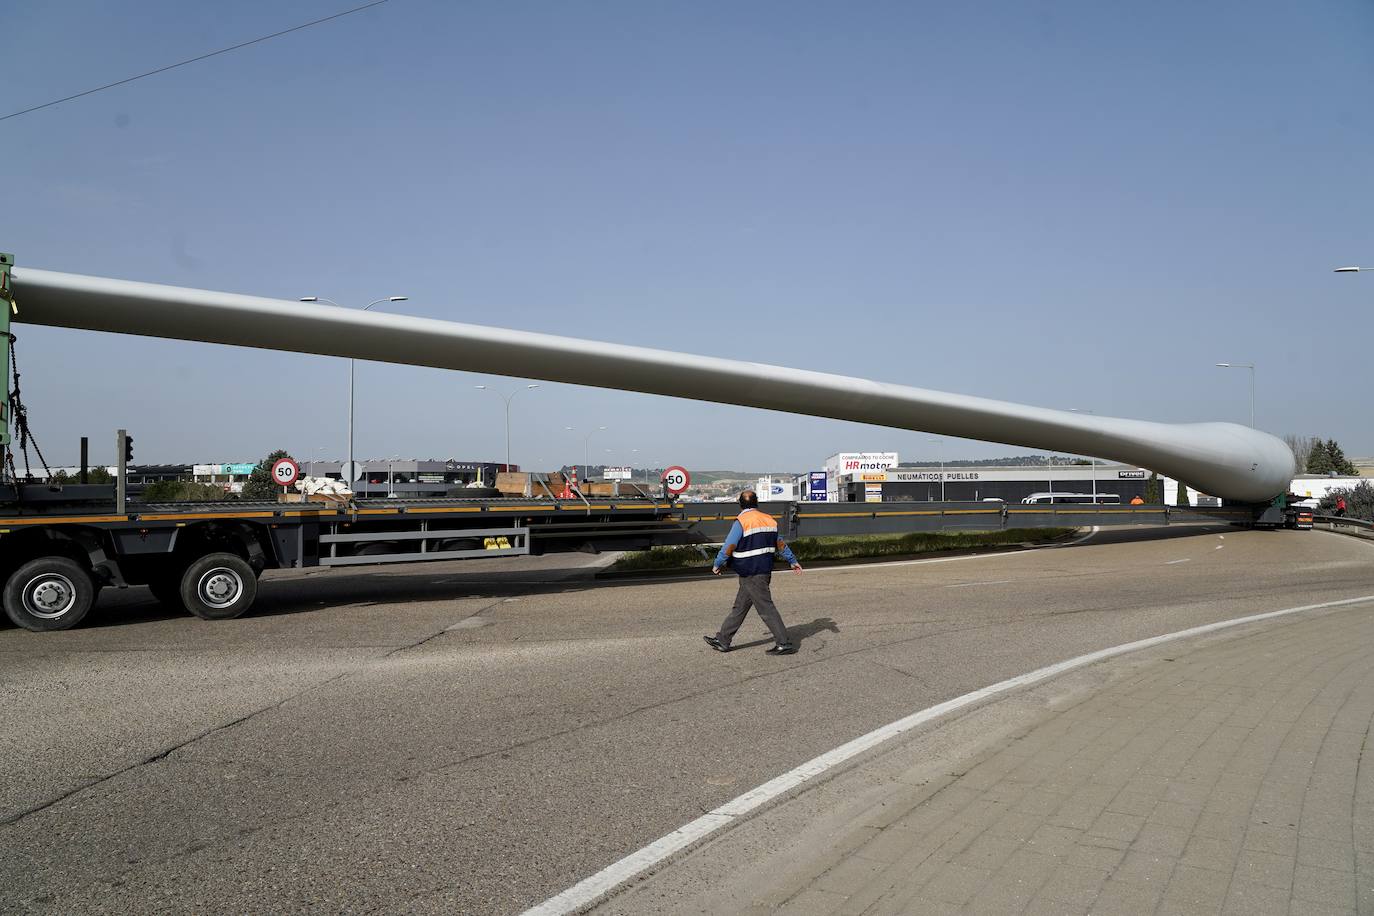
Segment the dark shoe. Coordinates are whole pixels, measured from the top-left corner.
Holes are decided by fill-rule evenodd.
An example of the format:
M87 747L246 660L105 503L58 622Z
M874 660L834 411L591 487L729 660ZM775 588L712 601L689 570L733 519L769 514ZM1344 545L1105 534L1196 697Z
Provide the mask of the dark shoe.
M720 642L719 637L712 635L703 636L705 642L717 651L722 653L730 651L731 647Z
M786 644L776 644L772 647L766 650L766 654L775 655L789 655L797 652L797 645L788 643Z

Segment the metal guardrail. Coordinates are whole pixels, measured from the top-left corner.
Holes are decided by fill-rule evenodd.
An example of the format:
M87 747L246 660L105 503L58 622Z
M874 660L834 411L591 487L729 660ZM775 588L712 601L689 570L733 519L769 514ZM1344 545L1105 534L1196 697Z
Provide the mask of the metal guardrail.
M761 503L760 509L778 519L780 535L789 538L841 535L894 534L922 531L985 531L1022 528L1133 525L1165 525L1192 522L1226 522L1247 523L1253 520L1253 512L1246 508L1187 509L1157 505L1134 506L1077 504L1050 505L994 504L983 502L781 503ZM683 523L700 536L717 542L725 537L738 511L728 503L682 503Z
M1327 525L1329 529L1334 531L1339 528L1347 528L1352 530L1340 532L1361 537L1374 537L1374 523L1360 519L1338 516L1314 515L1314 525L1321 524Z

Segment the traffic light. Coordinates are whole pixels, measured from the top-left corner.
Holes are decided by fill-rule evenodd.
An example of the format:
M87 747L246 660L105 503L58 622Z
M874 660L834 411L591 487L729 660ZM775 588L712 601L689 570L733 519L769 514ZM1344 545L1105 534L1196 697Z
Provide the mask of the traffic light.
M126 465L133 461L133 437L126 433L123 437L123 457Z

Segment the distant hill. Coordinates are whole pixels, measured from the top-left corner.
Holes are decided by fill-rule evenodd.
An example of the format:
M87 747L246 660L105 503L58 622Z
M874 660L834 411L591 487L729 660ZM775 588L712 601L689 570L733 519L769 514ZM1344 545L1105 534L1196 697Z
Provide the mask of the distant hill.
M1059 466L1091 463L1088 459L1076 456L1044 455L1021 455L986 459L959 459L942 462L925 460L919 461L903 461L900 466L906 467L949 467L1027 466Z

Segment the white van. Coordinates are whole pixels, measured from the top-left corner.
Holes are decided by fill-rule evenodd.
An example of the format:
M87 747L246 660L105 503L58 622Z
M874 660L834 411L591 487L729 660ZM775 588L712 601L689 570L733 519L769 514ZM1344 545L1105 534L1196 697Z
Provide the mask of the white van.
M1022 504L1083 504L1120 505L1121 501L1119 494L1108 494L1104 493L1092 494L1050 492L1041 492L1032 494L1022 500Z

